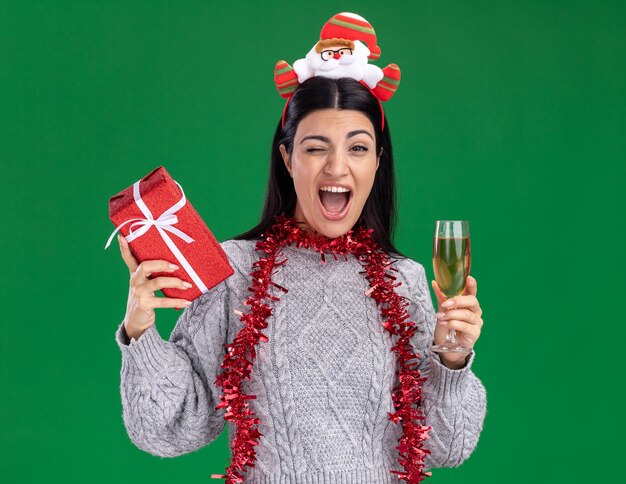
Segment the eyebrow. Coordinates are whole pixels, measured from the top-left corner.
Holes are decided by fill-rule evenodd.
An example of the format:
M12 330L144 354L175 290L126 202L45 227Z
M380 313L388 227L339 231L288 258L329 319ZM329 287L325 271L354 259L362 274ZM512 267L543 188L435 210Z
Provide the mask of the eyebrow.
M327 137L320 135L311 135L303 138L300 143L301 144L305 141L309 139L313 139L328 143L330 143L330 139ZM355 130L348 133L346 137L347 138L349 138L357 135L362 133L367 135L371 138L373 139L372 135L366 130L362 129L358 129L360 130Z
M360 130L355 130L348 133L347 138L349 138L362 133L366 134L371 138L373 139L372 135L366 130L362 129L358 129Z

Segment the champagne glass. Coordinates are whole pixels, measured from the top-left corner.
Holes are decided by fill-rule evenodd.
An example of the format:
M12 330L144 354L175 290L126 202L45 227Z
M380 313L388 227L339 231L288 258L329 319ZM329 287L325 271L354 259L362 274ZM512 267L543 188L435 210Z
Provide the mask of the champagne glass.
M448 299L462 294L465 288L467 276L469 275L471 262L469 224L468 220L436 220L433 243L433 266L435 278L439 287ZM430 346L431 351L442 353L469 353L472 349L460 345L456 340L456 334L454 329L449 329L444 344Z

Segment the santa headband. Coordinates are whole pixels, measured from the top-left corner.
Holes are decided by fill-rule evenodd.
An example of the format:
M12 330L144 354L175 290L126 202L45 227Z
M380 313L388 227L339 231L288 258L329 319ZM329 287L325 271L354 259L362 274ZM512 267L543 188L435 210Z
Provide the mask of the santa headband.
M377 60L381 53L373 27L362 17L353 13L344 12L335 15L323 25L320 35L320 40L314 45L305 58L296 60L293 67L284 60L277 62L274 71L274 79L279 95L287 99L282 116L282 126L284 127L286 110L292 95L299 85L311 77L320 76L336 79L346 77L355 79L367 88L377 98L381 111L381 129L384 129L384 113L381 101L388 101L398 88L400 80L400 68L395 64L390 64L383 69L368 63L368 59Z

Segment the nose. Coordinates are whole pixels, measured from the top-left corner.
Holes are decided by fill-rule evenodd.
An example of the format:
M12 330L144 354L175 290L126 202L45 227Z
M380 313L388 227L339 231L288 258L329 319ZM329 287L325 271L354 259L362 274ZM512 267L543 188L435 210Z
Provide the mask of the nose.
M348 156L344 153L338 153L334 150L330 152L325 165L323 169L324 174L331 178L338 179L342 178L344 176L348 175L349 171Z
M334 55L334 59L338 59L342 56L337 52L335 52Z

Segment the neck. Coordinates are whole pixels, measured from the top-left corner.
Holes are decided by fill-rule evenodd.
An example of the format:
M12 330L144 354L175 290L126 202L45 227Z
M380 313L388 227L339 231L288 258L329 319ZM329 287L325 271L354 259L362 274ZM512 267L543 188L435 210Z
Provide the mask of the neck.
M310 227L307 223L296 216L295 215L292 219L296 226L306 232L307 234L312 235L317 233L317 231L316 231Z
M284 215L280 218L290 221L287 223L292 223L306 234L312 237L324 238L330 240L334 240L343 238L349 234L353 234L357 232L358 228L356 225L342 234L335 237L328 236L320 232L313 228L307 223L302 215L296 211L292 216L288 216ZM277 221L279 217L275 217Z
M337 246L342 246L358 233L359 237L365 237L369 234L363 229L356 231L352 229L337 237L329 237L319 232L296 216L291 217L285 216L276 217L276 221L272 229L273 233L279 236L289 244L295 241L298 246L312 247L322 247L331 248Z

